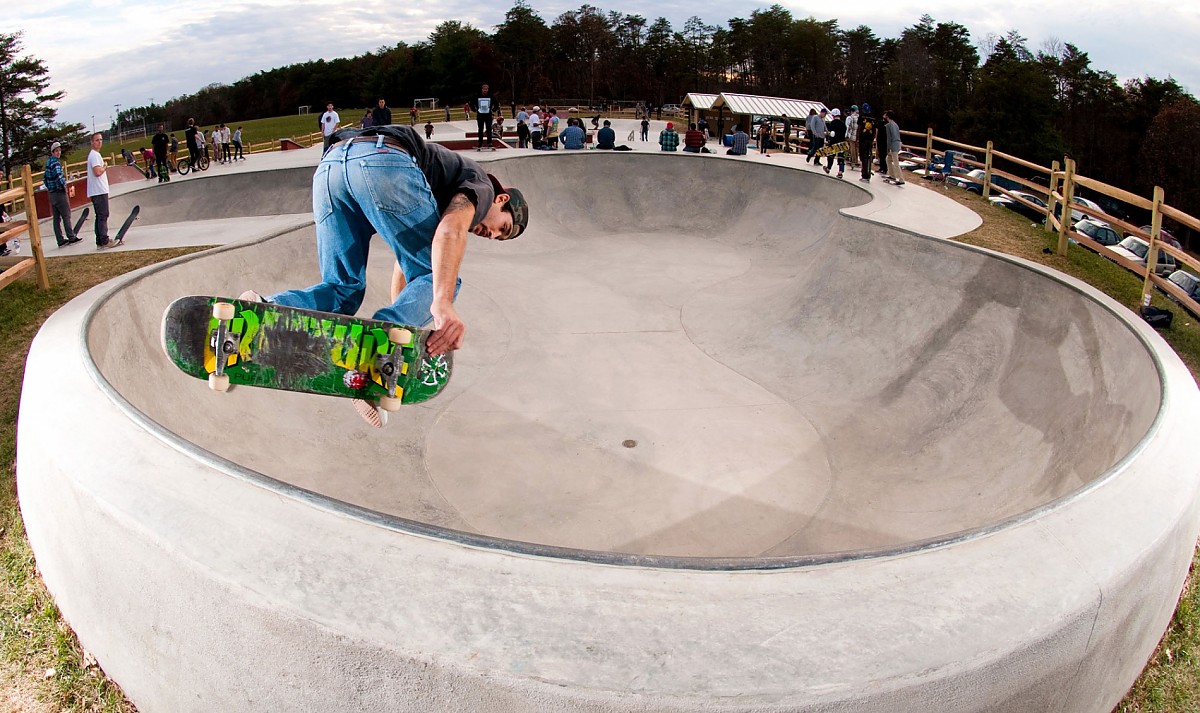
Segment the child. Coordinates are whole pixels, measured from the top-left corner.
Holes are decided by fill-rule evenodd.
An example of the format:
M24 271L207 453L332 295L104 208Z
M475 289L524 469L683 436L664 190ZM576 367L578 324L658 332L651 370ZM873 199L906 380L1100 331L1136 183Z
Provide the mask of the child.
M425 133L425 137L427 140L431 138L434 130L434 126L431 122L427 122L424 127Z

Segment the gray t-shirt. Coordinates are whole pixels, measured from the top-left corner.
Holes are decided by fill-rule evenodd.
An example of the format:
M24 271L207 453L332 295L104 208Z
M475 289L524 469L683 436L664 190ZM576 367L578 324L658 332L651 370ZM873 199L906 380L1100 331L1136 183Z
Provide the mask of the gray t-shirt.
M396 139L415 160L428 182L440 213L444 213L455 194L462 193L475 204L475 213L471 224L472 228L485 218L495 198L495 190L488 176L479 163L447 149L438 144L426 142L412 127L399 125L389 125L364 129L342 129L335 134L331 143L359 136L373 136L381 134Z
M887 139L889 152L900 151L902 148L902 143L900 131L897 123L893 120L889 120L886 126Z

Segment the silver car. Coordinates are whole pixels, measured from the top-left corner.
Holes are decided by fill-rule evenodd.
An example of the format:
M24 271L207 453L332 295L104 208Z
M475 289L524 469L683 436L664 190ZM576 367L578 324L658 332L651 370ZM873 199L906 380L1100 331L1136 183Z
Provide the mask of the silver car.
M1108 248L1113 252L1133 262L1145 266L1149 248L1148 242L1135 236L1130 236L1121 241L1118 245ZM1174 257L1163 251L1159 251L1157 265L1154 272L1159 275L1167 275L1176 271L1176 262Z

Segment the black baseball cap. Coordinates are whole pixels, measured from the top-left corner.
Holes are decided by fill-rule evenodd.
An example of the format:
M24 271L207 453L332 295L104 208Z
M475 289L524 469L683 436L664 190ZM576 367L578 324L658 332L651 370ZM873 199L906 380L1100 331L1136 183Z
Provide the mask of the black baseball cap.
M523 233L528 224L528 203L521 191L514 187L504 187L496 177L491 174L487 174L497 194L506 194L510 197L505 207L513 215L513 226L511 232L503 239L508 240L516 238Z

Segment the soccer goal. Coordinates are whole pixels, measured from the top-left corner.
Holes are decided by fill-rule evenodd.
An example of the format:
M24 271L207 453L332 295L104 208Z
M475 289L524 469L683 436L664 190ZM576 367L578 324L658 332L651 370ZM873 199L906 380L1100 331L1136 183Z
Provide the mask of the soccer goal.
M298 115L306 115L310 113L310 105L303 105L298 107Z
M433 109L437 109L437 98L423 98L419 99L414 99L413 106L419 110L424 108Z

